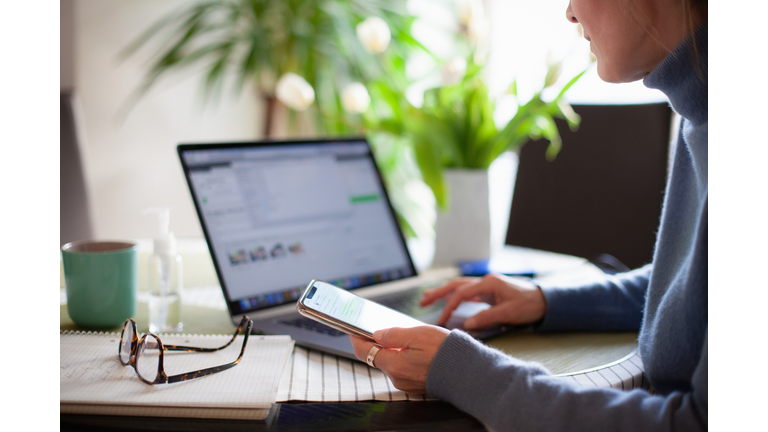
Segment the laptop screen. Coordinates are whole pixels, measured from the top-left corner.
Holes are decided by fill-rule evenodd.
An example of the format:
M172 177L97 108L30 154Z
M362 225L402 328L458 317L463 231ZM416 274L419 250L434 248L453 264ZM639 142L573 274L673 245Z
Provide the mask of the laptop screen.
M178 146L179 155L230 312L234 315L295 302L311 279L323 280L349 290L416 275L415 270L367 142L363 139L326 141L234 144L183 144Z

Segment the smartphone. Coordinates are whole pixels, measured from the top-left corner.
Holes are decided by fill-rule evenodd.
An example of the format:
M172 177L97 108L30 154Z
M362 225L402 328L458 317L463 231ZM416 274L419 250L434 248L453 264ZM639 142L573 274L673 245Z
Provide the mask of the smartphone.
M378 330L394 327L402 327L406 328L426 325L425 323L393 309L387 307L325 282L313 279L297 302L297 310L301 315L322 323L345 333L373 340L372 334Z

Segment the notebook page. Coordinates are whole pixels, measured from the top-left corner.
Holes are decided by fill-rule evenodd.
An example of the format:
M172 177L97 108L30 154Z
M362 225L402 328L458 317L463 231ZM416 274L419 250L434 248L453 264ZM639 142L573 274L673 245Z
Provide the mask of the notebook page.
M140 381L132 367L122 365L118 358L119 334L61 334L60 339L60 403L113 404L167 406L240 408L268 408L275 402L278 386L287 361L293 348L293 340L288 336L265 336L251 335L243 357L238 365L228 370L204 377L173 384L148 385ZM164 361L166 373L172 375L229 363L236 359L242 346L243 336L239 336L227 349L212 353L165 352ZM162 343L207 347L221 346L229 340L232 336L217 336L161 335Z

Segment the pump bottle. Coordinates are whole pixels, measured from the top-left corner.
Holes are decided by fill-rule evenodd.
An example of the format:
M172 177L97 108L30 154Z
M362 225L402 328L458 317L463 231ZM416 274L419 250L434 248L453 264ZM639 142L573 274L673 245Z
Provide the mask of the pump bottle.
M154 250L149 259L149 330L153 333L181 332L183 328L181 317L181 300L183 284L182 259L177 253L175 236L169 229L169 209L165 208L146 209L145 213L156 213L158 217L158 231L154 239Z

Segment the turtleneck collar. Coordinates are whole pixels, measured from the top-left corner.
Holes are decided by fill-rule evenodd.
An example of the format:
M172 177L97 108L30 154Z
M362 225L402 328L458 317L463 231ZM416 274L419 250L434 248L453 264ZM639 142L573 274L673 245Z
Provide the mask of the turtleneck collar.
M698 28L669 55L644 79L644 85L649 88L658 89L667 95L674 110L684 118L696 125L708 122L708 88L707 83L708 71L707 64L708 26L706 22ZM700 61L698 67L694 63L694 39L696 52Z

